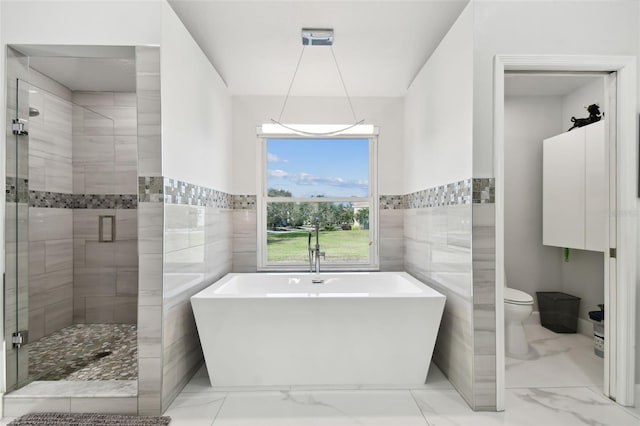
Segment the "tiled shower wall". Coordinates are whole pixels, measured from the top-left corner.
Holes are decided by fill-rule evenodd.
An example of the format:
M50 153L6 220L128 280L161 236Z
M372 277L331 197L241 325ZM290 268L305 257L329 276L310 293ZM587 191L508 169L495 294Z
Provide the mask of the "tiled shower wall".
M137 102L135 93L113 92L73 92L73 102L86 108L74 107L73 114L73 191L77 200L73 213L74 302L73 317L75 323L137 323L138 274L137 233ZM99 219L100 215L115 216L115 242L99 242Z
M495 256L494 185L492 179L469 179L462 181L406 195L405 223L404 227L405 255L404 266L406 271L446 295L447 299L434 353L434 360L471 407L476 410L495 410L495 280Z
M160 49L156 47L136 47L136 74L138 145L138 171L139 175L138 196L138 258L139 262L138 279L138 411L139 415L156 415L161 413L162 405L162 382L163 266L164 200L163 196L161 123L160 82Z
M29 118L28 154L29 176L29 278L28 293L29 315L29 339L34 341L72 324L73 320L73 211L66 201L72 199L72 115L71 92L66 88L32 70L29 79L54 90L60 96L32 87L28 96L29 106L37 108L41 114ZM52 198L50 194L55 194L60 203L43 204L43 200Z

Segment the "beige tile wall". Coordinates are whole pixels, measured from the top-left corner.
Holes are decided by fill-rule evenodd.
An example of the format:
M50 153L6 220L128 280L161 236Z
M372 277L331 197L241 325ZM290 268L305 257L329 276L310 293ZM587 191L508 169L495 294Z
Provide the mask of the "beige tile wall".
M405 210L404 234L405 238L405 270L443 294L447 297L445 308L434 352L434 360L468 403L473 407L473 368L474 358L473 335L473 293L472 270L472 206L468 204Z
M473 409L493 411L496 407L495 290L495 204L465 204L426 208L408 209L404 211L404 239L405 243L404 264L405 270L445 295L447 299L434 353L434 360L450 381Z
M72 324L73 320L73 214L71 209L59 208L41 208L29 207L28 212L29 221L28 238L28 260L29 340L34 341ZM53 86L59 96L32 86L29 92L29 106L37 108L41 114L29 118L29 143L28 147L29 179L29 190L44 191L72 194L72 104L68 99L72 93L49 78L32 71L32 77L37 78L41 85Z
M73 230L74 274L73 278L74 300L73 318L75 323L137 323L138 271L137 236L137 209L73 209ZM116 233L116 242L99 242L99 215L115 215Z
M29 338L33 341L50 334L73 323L73 213L71 209L46 208L39 208L29 207L29 284L28 288L29 298Z
M139 224L138 230L139 260L138 280L139 284L138 315L138 414L143 415L161 415L162 405L162 368L163 286L163 253L164 205L161 194L149 202L143 202L144 192L139 192L138 214ZM157 177L162 176L160 96L160 49L156 47L136 47L136 67L138 150L138 171L140 176L153 176Z
M166 409L202 363L203 357L190 301L190 297L231 271L233 235L233 213L231 209L187 205L165 204L164 249L164 284L162 328L163 332L163 342L162 407Z
M137 105L135 93L102 92L73 92L73 102L86 108L74 107L73 136L73 193L98 194L137 194Z
M136 323L138 287L137 209L73 209L74 296L73 317L75 323ZM77 194L137 194L137 103L135 93L99 92L73 92L73 101L78 105L73 108L73 191ZM99 242L99 215L115 215L115 242Z
M404 209L379 209L379 259L380 271L404 271Z

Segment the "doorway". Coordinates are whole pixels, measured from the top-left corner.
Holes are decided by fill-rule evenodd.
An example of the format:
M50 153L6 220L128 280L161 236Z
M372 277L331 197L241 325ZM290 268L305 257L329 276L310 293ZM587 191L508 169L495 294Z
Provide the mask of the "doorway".
M605 322L605 346L603 384L602 392L622 405L633 405L635 354L634 348L635 328L636 223L634 218L637 204L636 175L637 143L635 139L635 60L626 57L497 55L495 59L494 76L494 152L496 187L496 358L497 404L498 410L504 409L505 385L505 302L505 157L505 72L511 71L576 73L593 72L616 73L617 79L608 86L617 94L609 119L608 138L613 142L609 177L614 186L611 191L610 212L616 223L610 228L610 251L603 253L607 260L604 264L604 301L610 321Z
M606 73L546 73L506 72L504 107L505 162L504 171L505 264L506 366L506 388L602 388L604 384L603 321L597 321L604 311L605 253L608 247L608 186L604 184L609 155L605 127L608 118L614 115L607 94L607 81L614 77ZM579 121L579 128L571 121L590 115L585 107L590 105L594 113L591 119ZM594 329L598 332L598 346L594 347Z

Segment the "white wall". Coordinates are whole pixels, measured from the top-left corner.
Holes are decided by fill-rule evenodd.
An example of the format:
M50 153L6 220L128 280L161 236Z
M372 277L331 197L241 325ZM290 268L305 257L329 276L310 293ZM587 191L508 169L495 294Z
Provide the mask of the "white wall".
M610 55L636 55L638 51L638 10L640 2L608 0L583 2L567 1L548 1L522 0L514 1L483 0L475 2L474 62L473 157L473 177L493 177L493 62L495 54L587 54Z
M169 177L231 193L231 181L229 165L231 161L231 98L223 81L172 9L168 4L164 4L162 10L161 71L163 162L163 174Z
M562 97L505 97L505 271L508 286L529 293L536 301L536 291L560 291L562 280L562 248L542 246L542 143L543 139L562 133Z
M352 98L353 105L359 119L365 119L365 123L379 126L378 148L379 168L379 194L401 194L403 190L402 178L403 158L403 98L366 97ZM233 194L256 194L256 161L257 147L256 126L270 122L271 118L277 119L282 107L284 97L248 96L233 96L233 127ZM281 121L288 123L305 124L349 124L351 114L346 97L290 97Z
M405 193L408 193L472 177L472 140L473 116L472 112L473 80L473 16L474 4L470 2L412 83L405 98Z

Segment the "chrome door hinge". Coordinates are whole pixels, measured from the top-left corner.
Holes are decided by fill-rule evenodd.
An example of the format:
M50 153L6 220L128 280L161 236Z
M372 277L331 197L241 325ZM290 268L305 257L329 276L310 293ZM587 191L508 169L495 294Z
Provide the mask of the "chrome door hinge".
M12 124L12 130L14 135L28 135L28 132L25 126L27 123L27 121L23 119L13 119Z
M616 258L617 256L617 252L616 248L610 248L610 258Z
M27 344L28 342L28 331L26 330L21 330L23 331L18 331L13 333L12 336L12 340L13 348L18 349L20 349L22 345Z

